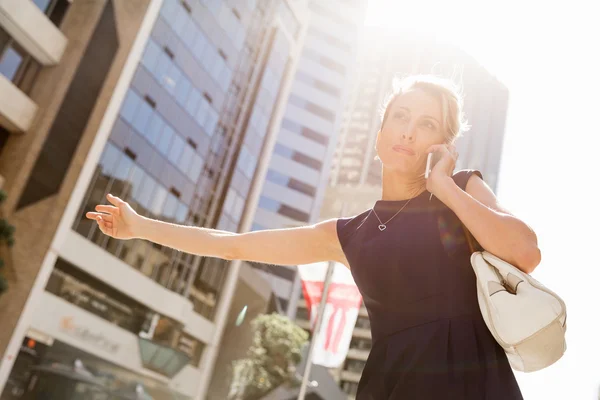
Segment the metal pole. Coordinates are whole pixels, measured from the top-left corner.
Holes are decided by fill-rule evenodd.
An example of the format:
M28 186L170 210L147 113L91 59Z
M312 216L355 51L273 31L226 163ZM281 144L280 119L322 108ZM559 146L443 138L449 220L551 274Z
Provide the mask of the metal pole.
M306 395L310 373L312 366L312 355L317 337L320 332L322 323L324 317L325 309L329 288L335 268L336 262L332 261L329 261L324 282L323 293L319 305L316 318L315 325L306 358L306 362L304 370L302 382L297 400L304 400ZM344 201L340 210L340 217L345 217L349 206L348 202Z
M325 278L323 291L317 312L317 315L315 325L307 354L302 383L299 391L298 400L304 400L308 385L309 377L312 366L312 355L316 340L320 331L325 311L325 308L328 295L328 291L332 278L336 263L333 261L329 261Z

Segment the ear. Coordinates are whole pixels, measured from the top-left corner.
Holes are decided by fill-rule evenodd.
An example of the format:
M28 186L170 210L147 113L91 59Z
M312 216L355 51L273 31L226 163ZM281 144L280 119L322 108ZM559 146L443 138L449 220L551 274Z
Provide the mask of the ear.
M378 151L377 151L380 139L381 134L381 130L380 129L377 133L375 147L375 155L374 160L378 159Z

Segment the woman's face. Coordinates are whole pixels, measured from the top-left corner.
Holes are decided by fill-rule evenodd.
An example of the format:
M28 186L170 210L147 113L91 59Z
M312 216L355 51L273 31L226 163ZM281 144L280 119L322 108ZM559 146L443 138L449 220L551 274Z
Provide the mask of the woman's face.
M442 113L440 101L430 94L420 89L413 89L401 95L397 96L389 106L387 116L380 131L377 135L376 147L377 153L385 168L405 173L418 174L424 173L427 156L426 151L431 145L444 143L446 138L442 121Z

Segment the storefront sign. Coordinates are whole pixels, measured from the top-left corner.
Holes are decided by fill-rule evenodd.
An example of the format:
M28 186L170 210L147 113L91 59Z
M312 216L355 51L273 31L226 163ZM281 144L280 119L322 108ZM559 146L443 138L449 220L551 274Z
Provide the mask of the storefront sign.
M85 326L77 324L73 316L65 316L60 321L60 329L64 332L76 337L81 340L99 347L113 354L118 352L119 348L119 344L115 343L99 332L94 332Z
M30 329L41 332L57 341L76 348L113 364L167 383L167 378L162 377L144 367L140 350L140 338L136 335L48 292L44 292L41 303L45 306L37 308ZM187 364L173 379L170 384L176 391L192 397L197 389L197 382L201 371Z

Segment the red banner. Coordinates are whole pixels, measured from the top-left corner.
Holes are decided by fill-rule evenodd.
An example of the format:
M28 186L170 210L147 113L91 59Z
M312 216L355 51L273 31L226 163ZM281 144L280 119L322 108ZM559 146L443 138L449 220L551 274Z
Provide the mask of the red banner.
M336 264L329 290L320 334L316 336L315 349L313 355L313 363L329 367L337 367L342 364L346 357L362 299L349 271L346 267L340 264ZM323 293L324 281L328 263L317 263L298 266L302 280L303 291L307 304L313 329L319 304Z

